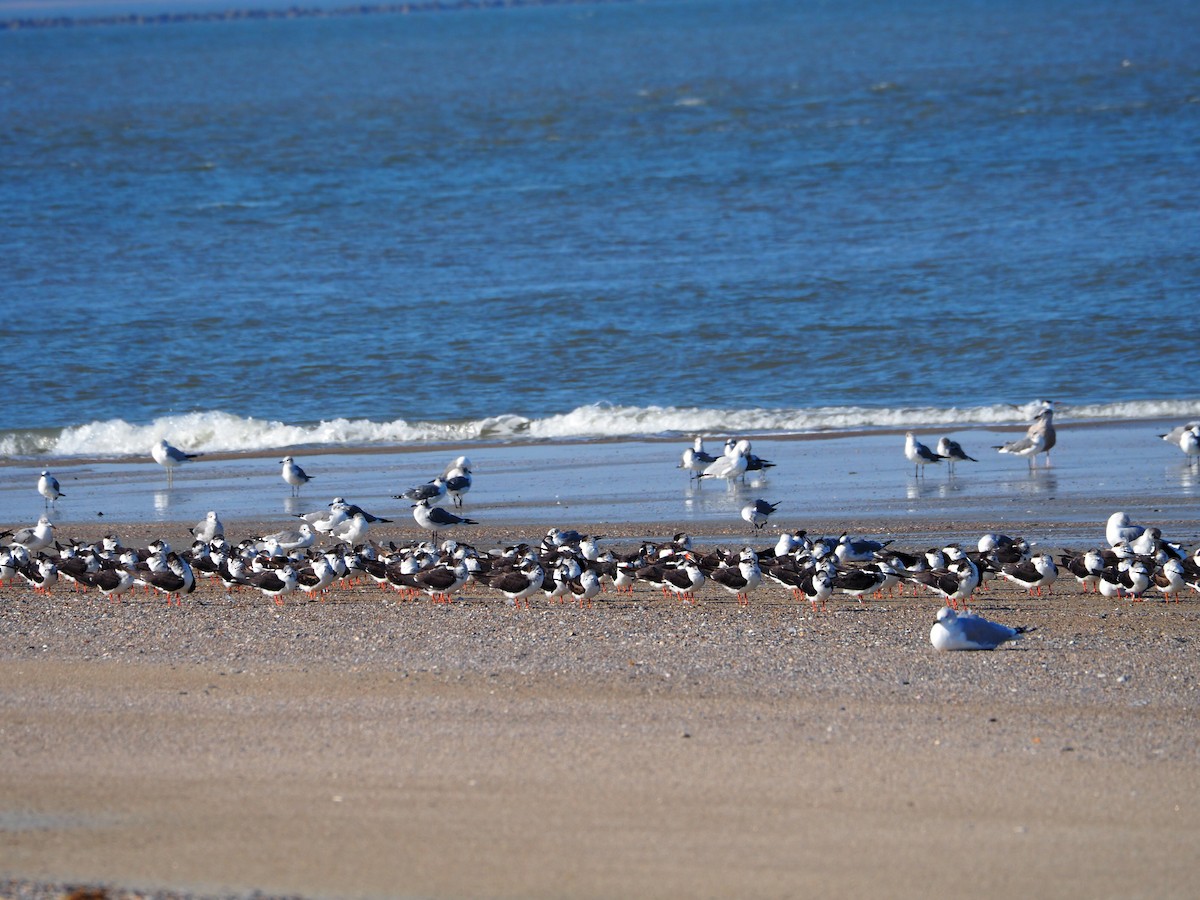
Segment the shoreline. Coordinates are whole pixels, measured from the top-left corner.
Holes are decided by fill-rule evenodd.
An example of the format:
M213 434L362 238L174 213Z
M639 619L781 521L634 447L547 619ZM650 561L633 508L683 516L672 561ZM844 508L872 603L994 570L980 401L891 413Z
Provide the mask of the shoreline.
M822 530L836 534L847 528L889 537L920 531L937 521L989 530L1036 529L1031 538L1077 543L1094 539L1110 513L1124 507L1136 521L1158 524L1182 541L1200 541L1200 473L1180 451L1157 437L1173 422L1063 425L1049 465L1004 456L991 449L1021 429L972 428L950 431L979 462L959 463L951 474L942 463L915 477L896 432L810 437L754 438L753 451L776 466L733 485L693 481L677 466L687 440L554 442L479 446L462 444L393 451L338 453L296 457L313 479L296 498L281 480L275 455L201 458L179 469L170 485L162 469L151 461L83 464L54 469L66 494L49 513L63 531L128 523L160 527L190 526L214 509L226 523L265 523L271 532L295 525L295 515L323 508L339 495L393 521L395 535L414 535L410 504L392 496L434 477L458 454L471 455L475 481L462 512L486 526L510 530L526 526L604 530L606 523L671 524L671 530L744 533L740 507L760 497L781 504L771 523L776 528ZM0 527L25 527L47 510L34 488L41 463L0 467L0 506L8 519ZM917 436L933 443L941 431ZM470 542L470 529L451 534Z

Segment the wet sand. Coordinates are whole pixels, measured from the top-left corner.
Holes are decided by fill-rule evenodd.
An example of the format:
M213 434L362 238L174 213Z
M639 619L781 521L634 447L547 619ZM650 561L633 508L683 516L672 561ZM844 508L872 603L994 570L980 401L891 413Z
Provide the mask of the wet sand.
M280 608L264 598L202 586L180 610L142 593L121 604L60 589L48 598L8 586L0 591L0 877L9 895L50 896L67 883L206 896L262 894L333 897L788 896L1190 896L1200 871L1197 749L1200 603L1118 602L1082 594L1065 576L1050 597L1032 598L1007 585L987 584L972 606L992 619L1035 628L1016 645L993 653L936 653L927 641L937 603L925 595L856 603L841 597L817 614L777 587L761 589L747 610L708 586L693 607L640 588L632 599L605 594L589 609L543 603L519 613L478 589L465 590L447 607L362 586ZM964 541L985 529L924 519L896 538L899 546L924 547L957 530ZM118 529L130 544L157 534L183 545L184 526L138 523ZM480 547L543 533L532 526L472 532ZM667 527L633 523L608 528L617 546ZM738 547L746 534L720 527L697 535L703 541Z
M952 527L1006 530L1031 523L1035 539L1052 529L1059 540L1093 541L1097 526L1115 509L1125 508L1136 521L1154 520L1182 541L1200 540L1200 473L1178 449L1157 438L1178 422L1136 421L1061 424L1051 463L1030 468L1024 459L1001 455L991 448L1023 433L1025 427L932 429L917 435L932 446L943 433L957 439L978 462L959 462L953 475L940 463L918 478L903 455L903 431L753 437L754 452L777 465L734 486L690 481L677 465L690 440L634 440L376 448L318 452L292 447L264 453L205 456L179 469L170 485L163 470L149 459L20 461L0 466L0 518L23 527L43 513L43 500L33 489L41 469L48 464L67 493L52 512L55 523L65 530L113 523L193 524L215 509L226 524L264 522L273 530L295 525L292 515L322 508L339 495L414 532L409 504L392 496L441 473L448 462L463 453L473 460L474 485L467 497L469 515L485 525L516 532L526 525L608 529L608 523L663 523L676 530L740 530L740 507L757 496L781 503L773 524L789 528L826 527L835 534L857 522L870 530L901 534L937 520ZM278 461L286 452L292 454L313 478L295 498L280 478ZM721 439L711 438L708 449L719 453Z

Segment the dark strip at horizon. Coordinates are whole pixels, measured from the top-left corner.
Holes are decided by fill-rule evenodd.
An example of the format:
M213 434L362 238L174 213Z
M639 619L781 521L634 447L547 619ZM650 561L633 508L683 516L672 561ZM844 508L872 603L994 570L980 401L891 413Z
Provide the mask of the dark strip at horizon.
M425 0L421 2L362 4L330 8L293 6L276 9L227 9L207 11L151 14L130 13L117 15L80 17L64 16L0 20L0 31L35 29L135 25L169 25L198 22L347 17L351 16L386 15L557 6L577 6L632 2L632 0Z

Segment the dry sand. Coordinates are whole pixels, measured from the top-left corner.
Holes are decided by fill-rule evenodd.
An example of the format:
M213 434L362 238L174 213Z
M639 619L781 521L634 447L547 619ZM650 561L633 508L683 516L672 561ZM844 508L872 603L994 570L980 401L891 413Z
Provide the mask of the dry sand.
M1200 874L1200 769L1197 750L1200 601L1130 603L1085 596L1065 577L1049 598L990 583L972 605L993 619L1037 628L1012 648L990 653L935 653L927 639L937 604L927 596L855 603L844 597L816 616L779 588L763 588L748 609L707 587L694 607L640 589L633 599L605 595L590 609L542 604L518 613L475 588L449 606L407 601L372 586L334 592L325 602L290 601L282 610L263 598L203 586L179 610L141 593L121 604L60 589L49 598L9 586L0 592L0 896L46 897L78 884L156 896L253 894L346 897L758 897L798 896L1191 897ZM916 548L952 526L930 523L901 544ZM473 535L477 543L515 539L511 532ZM148 532L126 528L130 544Z

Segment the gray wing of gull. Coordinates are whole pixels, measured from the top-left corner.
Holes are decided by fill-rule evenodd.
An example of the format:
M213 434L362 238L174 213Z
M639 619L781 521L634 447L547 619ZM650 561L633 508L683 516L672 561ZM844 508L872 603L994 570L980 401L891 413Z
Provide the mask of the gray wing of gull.
M429 518L432 523L440 526L456 524L464 522L464 519L449 512L440 507L431 507L429 510Z
M1017 630L972 614L960 616L956 619L957 625L961 628L963 636L969 641L983 647L993 649L1001 644L1014 638L1019 634Z

